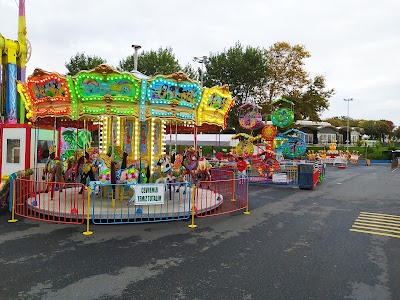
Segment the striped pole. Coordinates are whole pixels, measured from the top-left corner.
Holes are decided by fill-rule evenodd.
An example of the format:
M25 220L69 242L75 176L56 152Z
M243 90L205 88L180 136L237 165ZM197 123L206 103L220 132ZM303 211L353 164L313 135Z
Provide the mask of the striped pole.
M15 213L16 191L16 185L14 183L15 179L14 178L10 178L10 188L12 189L12 193L13 195L12 199L9 200L12 201L12 216L10 220L7 221L10 223L14 223L19 221L16 219L15 218Z
M82 233L84 234L82 235L91 235L94 233L89 229L90 223L90 208L91 192L91 188L89 185L87 192L88 190L88 200L87 211L87 215L86 220L87 218L86 227L86 231Z
M192 188L191 211L191 224L187 226L190 228L197 228L197 225L194 224L195 210L196 212L195 205L195 201L196 185L193 185Z

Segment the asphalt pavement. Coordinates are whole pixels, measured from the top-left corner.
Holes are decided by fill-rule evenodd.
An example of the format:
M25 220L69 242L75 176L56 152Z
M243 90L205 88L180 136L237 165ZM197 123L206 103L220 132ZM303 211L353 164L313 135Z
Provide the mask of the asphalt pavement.
M343 170L329 165L324 182L311 191L285 186L259 185L249 187L250 216L240 212L222 216L196 219L197 229L188 229L189 221L128 225L92 225L93 236L82 236L85 226L51 224L19 218L18 223L7 223L9 215L0 216L0 299L77 299L81 300L92 299L164 299L312 299L325 300L348 299L373 300L400 299L400 238L349 231L363 212L384 214L400 216L400 169L391 173L389 164L378 164L370 166L351 165Z

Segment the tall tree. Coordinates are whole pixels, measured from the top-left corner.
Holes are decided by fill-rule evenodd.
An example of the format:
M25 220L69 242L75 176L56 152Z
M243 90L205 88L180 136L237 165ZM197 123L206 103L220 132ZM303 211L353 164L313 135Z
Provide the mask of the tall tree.
M393 134L399 141L400 137L400 126L398 127L394 130Z
M238 107L249 100L259 101L259 96L262 89L265 84L266 62L264 51L261 48L248 46L244 48L239 42L232 47L220 53L211 54L205 64L206 70L204 77L204 82L205 86L210 86L228 84L230 91L235 99L235 105L230 113L227 121L229 127L233 127L239 130L238 119Z
M395 127L394 123L392 121L386 120L379 120L381 121L385 123L386 123L387 126L389 130L389 133L387 133L392 135L394 131Z
M201 71L200 69L196 70L189 64L187 64L182 70L190 79L200 81L200 77Z
M305 59L312 56L302 45L291 45L286 42L277 42L266 51L267 63L268 67L267 72L267 77L262 102L263 112L268 113L273 110L272 101L282 97L289 99L295 103L295 119L306 119L318 121L322 112L329 108L329 99L334 93L334 89L326 89L326 79L320 74L311 79L305 68Z
M167 75L181 70L182 69L178 61L175 56L171 47L168 47L164 49L161 46L157 51L151 50L140 53L138 57L138 70L144 74L152 77L153 76L162 74ZM118 69L126 71L132 71L134 68L134 55L131 55L124 59L119 62Z
M65 63L65 67L68 69L67 75L75 76L79 71L84 70L89 70L94 68L98 66L98 65L105 64L106 60L98 56L93 55L95 56L86 55L85 52L78 52L78 53L71 57L69 62Z
M391 134L393 131L393 127L390 126L390 122L391 124L392 122L385 120L378 120L380 121L372 120L362 120L364 121L360 122L360 127L364 128L365 134L370 135L372 138L377 139L381 139L385 135Z
M267 79L264 90L263 106L266 111L270 110L272 101L285 96L299 97L302 91L310 82L307 71L305 69L304 59L308 58L312 55L301 45L295 45L293 46L286 42L277 42L264 52L266 52L267 63L268 67L267 72Z
M294 102L295 106L295 120L307 119L315 121L320 121L320 114L325 110L329 108L329 104L328 100L331 98L334 93L334 89L326 89L325 79L322 75L318 75L309 81L304 92L294 90L290 93L294 95L292 97L290 94L286 97L290 100ZM301 96L295 96L299 94Z
M338 127L346 126L346 117L339 117L335 116L337 117L328 118L322 121L324 121L329 123L333 126Z

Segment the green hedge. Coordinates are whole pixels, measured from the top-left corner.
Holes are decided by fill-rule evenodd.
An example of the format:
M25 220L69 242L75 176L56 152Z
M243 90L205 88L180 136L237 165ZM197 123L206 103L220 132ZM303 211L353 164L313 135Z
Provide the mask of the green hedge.
M361 158L363 159L367 158L369 159L380 160L390 160L392 159L392 155L391 150L393 150L386 147L375 147L371 146L366 148L367 147L356 147L358 146L352 147L351 146L348 148L350 152L357 151L361 154ZM329 150L329 148L325 147L307 147L307 151L310 150L314 150L314 152L318 152L320 150ZM335 149L345 151L347 147L345 147L340 146Z

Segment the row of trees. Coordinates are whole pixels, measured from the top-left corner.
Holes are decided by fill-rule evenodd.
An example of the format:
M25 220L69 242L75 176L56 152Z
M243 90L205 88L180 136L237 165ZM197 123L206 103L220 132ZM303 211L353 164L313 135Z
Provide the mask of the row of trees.
M384 136L395 137L400 140L400 127L396 128L393 122L388 120L368 120L360 119L362 120L353 119L349 119L349 127L359 127L364 129L364 133L369 136L373 139L382 139ZM347 126L347 117L343 116L339 117L335 117L324 120L332 125L338 127L343 127Z
M171 47L161 48L157 50L142 51L138 57L138 70L146 75L153 76L159 74L170 74L180 70L186 73L191 79L198 79L203 74L204 86L210 86L228 84L235 101L235 105L228 119L228 125L239 130L237 108L245 102L252 101L261 106L263 114L270 114L272 107L272 101L281 97L288 99L295 103L295 119L319 120L321 113L329 107L329 99L334 95L334 90L326 87L325 76L319 75L312 78L305 68L305 60L312 55L301 45L291 45L286 42L279 42L266 49L250 46L244 47L238 42L233 46L219 53L211 53L204 63L204 75L199 67L196 71L191 65L181 66L176 58ZM74 75L81 70L87 70L107 62L103 58L96 56L89 56L84 53L78 53L65 64L69 75ZM121 71L132 71L134 64L134 55L129 56L120 60L116 68Z

